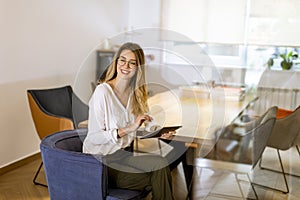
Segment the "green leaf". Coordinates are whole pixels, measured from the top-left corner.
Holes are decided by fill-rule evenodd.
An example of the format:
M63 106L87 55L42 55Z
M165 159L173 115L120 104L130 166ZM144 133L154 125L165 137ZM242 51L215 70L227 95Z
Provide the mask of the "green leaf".
M274 63L274 60L271 58L270 57L267 63L267 65L270 69L271 65L272 67Z
M287 59L289 59L293 54L293 52L291 50L287 55Z

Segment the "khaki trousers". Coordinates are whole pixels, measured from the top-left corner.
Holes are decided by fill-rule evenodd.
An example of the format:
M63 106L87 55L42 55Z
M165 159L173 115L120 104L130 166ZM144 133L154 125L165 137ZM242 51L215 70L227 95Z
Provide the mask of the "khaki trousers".
M119 150L113 154L106 156L106 163L109 168L109 183L113 186L121 188L141 190L151 187L152 189L152 199L157 200L170 200L174 199L172 189L172 179L169 166L167 160L161 156L151 155L139 156L135 156L131 153L123 150Z

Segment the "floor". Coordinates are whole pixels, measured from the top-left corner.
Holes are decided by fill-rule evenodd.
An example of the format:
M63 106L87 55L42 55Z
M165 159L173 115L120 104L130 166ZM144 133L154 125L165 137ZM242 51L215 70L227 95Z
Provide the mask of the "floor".
M39 165L42 159L37 160L32 162L0 176L0 200L50 200L50 199L47 187L38 186L33 184L32 180ZM187 191L185 183L182 169L181 164L176 171L175 169L172 173L173 179L173 187L175 188L174 193L177 199L185 199L186 197ZM38 182L46 184L46 182L43 167L37 179L37 183ZM151 199L150 195L147 199Z
M47 188L35 185L32 183L32 179L39 165L40 160L37 160L5 174L0 177L0 200L49 200L49 196ZM210 169L198 169L195 172L192 199L201 199L212 200L225 199L224 195L237 196L228 198L229 199L242 199L240 193L239 189L236 183L234 174L224 171L218 171ZM259 187L255 187L259 197L259 199L268 200L293 200L300 199L300 178L291 176L287 176L290 189L290 194L285 194L264 189ZM261 170L257 167L254 171L254 180L260 182L281 188L284 186L283 178L277 173ZM176 200L186 199L187 191L184 179L181 165L179 165L178 169L172 172L173 178L174 195ZM282 152L283 161L286 169L290 170L293 173L300 174L300 159L294 147L291 151ZM263 166L270 166L279 168L279 164L272 158L277 156L276 151L270 149L266 149ZM244 194L250 198L253 193L249 186L246 176L239 176L239 178L245 180L242 182ZM44 183L45 179L42 172L37 180ZM215 195L214 193L222 194L220 195Z
M214 170L210 168L197 168L194 179L193 199L200 199L211 200L226 199L226 195L231 196L227 199L243 199L239 188L234 175L235 174L228 171ZM288 184L290 188L290 192L286 194L281 193L255 186L255 189L258 194L259 199L268 200L293 200L300 199L300 177L288 176L287 177ZM254 182L277 188L285 191L284 177L280 174L266 170L261 170L258 165L254 170L253 177ZM290 150L285 152L281 152L282 159L284 164L284 167L288 172L300 175L300 158L295 147ZM273 159L278 157L275 149L267 148L264 154L262 167L271 167L277 169L281 169L278 161ZM241 183L244 196L250 198L255 198L253 191L250 186L247 176L243 175L239 175L239 179L243 180Z
M41 159L37 160L16 169L6 173L0 176L0 200L50 200L48 190L46 187L37 186L33 184L32 180L34 176L36 171L40 165ZM46 183L44 173L41 173L38 178L38 182Z

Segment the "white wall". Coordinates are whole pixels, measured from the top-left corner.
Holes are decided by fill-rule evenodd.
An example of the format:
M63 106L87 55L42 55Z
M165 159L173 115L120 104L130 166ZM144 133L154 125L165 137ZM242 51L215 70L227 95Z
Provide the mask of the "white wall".
M65 0L0 0L0 25L1 29L0 38L0 96L0 124L1 128L0 137L0 168L38 152L40 140L36 133L30 112L26 94L26 89L37 88L49 88L69 84L73 86L79 85L80 77L85 77L85 74L81 75L82 67L88 65L90 69L96 67L96 55L95 50L105 39L121 34L126 27L134 26L135 28L150 27L159 27L160 19L160 0L149 1L143 0ZM81 87L78 92L80 97Z
M0 167L3 167L18 160L33 154L39 151L39 139L35 131L29 108L26 94L26 90L30 88L45 88L59 86L67 84L73 85L74 79L79 67L84 59L94 47L105 38L118 33L122 31L128 22L128 1L110 0L7 0L0 0L0 25L1 29L0 38L0 91L1 95L0 102L0 108L1 112L0 117L1 134L0 147Z
M129 27L135 28L139 28L160 27L160 18L161 0L129 0L130 4L129 5L129 19L128 23Z

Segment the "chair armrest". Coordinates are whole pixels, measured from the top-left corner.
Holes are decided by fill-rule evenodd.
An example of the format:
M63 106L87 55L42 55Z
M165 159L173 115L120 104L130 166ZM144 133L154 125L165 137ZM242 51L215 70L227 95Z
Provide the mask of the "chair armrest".
M64 131L49 135L43 139L40 145L41 152L51 199L65 199L69 200L78 199L105 199L107 192L107 169L103 163L102 156L82 153L82 151L77 151L78 148L82 148L82 142L86 134L87 130L81 129L77 129L79 130Z
M41 149L43 161L45 169L48 186L51 199L61 199L63 198L67 200L80 199L88 199L92 200L97 199L104 199L105 194L101 193L102 189L102 185L103 172L104 169L101 160L90 155L76 152L72 152L52 149L41 145Z
M259 122L259 120L258 122L259 117L253 118L251 118L247 115L247 117L246 116L246 115L242 115L247 118L250 120L248 122L248 120L243 122L242 120L240 123L233 123L233 127L234 125L236 129L243 129L243 131L242 132L237 130L235 133L237 134L240 133L243 135L247 132L251 130L255 127L256 127Z

